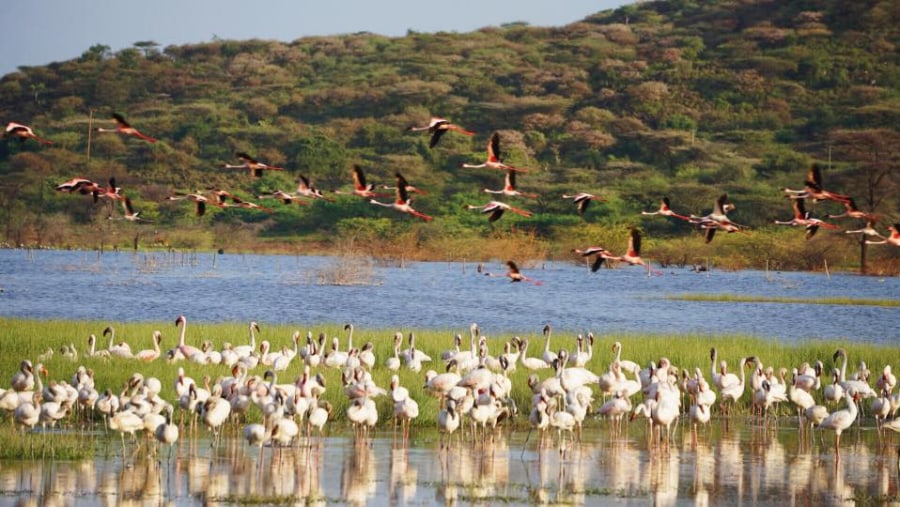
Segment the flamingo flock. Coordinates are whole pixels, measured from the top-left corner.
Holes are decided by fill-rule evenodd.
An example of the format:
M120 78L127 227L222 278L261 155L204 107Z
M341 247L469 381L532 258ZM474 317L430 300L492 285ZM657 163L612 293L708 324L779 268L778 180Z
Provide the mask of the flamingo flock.
M864 234L863 244L900 246L900 224L889 225L887 234L879 233L875 226L882 219L874 213L859 208L853 197L824 187L821 166L813 164L807 172L802 189L782 188L783 195L792 202L792 218L788 220L772 219L771 224L804 227L806 240L811 240L820 229L840 230L844 227L814 216L805 203L829 202L839 204L844 210L840 213L824 213L827 219L865 220L863 229L846 229L847 233ZM353 187L349 190L335 189L334 193L360 197L377 206L391 208L401 213L427 222L432 220L432 216L415 208L413 195L427 195L427 190L410 184L399 171L395 171L396 185L377 185L367 182L362 166L355 164L351 172ZM683 222L703 235L707 244L713 240L717 232L749 234L749 227L734 221L728 214L737 208L729 199L726 192L714 201L712 210L704 215L676 212L669 196L661 196L659 208L651 211L641 211L639 216L661 216ZM461 162L459 168L500 170L505 172L503 187L498 189L482 188L485 193L504 198L540 199L539 193L519 190L516 176L530 170L504 162L501 147L501 131L494 131L487 140L485 161L479 163ZM209 203L221 208L234 208L271 213L275 210L228 191L220 189L209 189L212 193L175 191L165 200L170 201L188 200L194 203L196 217L204 217ZM124 221L145 222L129 198L112 182L107 188L85 178L77 177L56 186L58 191L92 196L95 202L102 198L121 201ZM650 267L639 255L640 232L634 226L625 255L610 256L607 250L594 247L574 251L583 256L597 255L591 271L618 263ZM299 174L297 187L293 192L276 189L256 194L256 199L274 199L286 204L307 205L316 200L329 200L322 191L311 185L309 178ZM406 127L407 132L426 132L430 135L428 145L433 150L448 131L471 137L478 133L441 117L432 116L427 123ZM483 204L466 204L464 208L478 210L488 216L488 224L493 226L507 211L528 219L534 215L532 211L498 200L492 200ZM255 178L260 178L267 171L285 171L286 168L261 162L246 152L236 152L240 164L220 164L221 169L245 169ZM113 112L114 128L95 127L95 132L114 132L152 143L158 142L129 124L121 114ZM52 142L35 134L31 126L9 121L4 137L14 137L23 142L29 138L48 146ZM573 201L582 217L592 201L602 203L605 199L589 192L580 191L562 196ZM388 203L378 199L391 195L379 193L375 188L395 190L394 200Z
M848 373L849 354L841 347L829 358L793 366L764 367L762 355L730 356L734 370L715 346L710 349L708 376L701 365L676 365L662 356L643 365L625 358L623 342L613 343L608 354L595 353L594 333L555 338L550 324L543 327L541 337L509 339L492 355L491 343L476 323L469 326L469 347L463 347L461 335L454 336L452 346L434 357L416 347L415 333L395 332L389 357L376 358L372 341L354 344L354 326L346 324L346 348L337 335L329 341L325 334L306 333L306 344L300 348L302 332L296 331L281 347L273 347L268 339L258 340L259 324L250 322L247 344L224 344L217 351L208 340L192 338L185 315L175 319L176 336L165 349L162 330L151 333L151 347L134 352L111 325L102 332L110 337L105 353L96 350L96 337L90 335L88 357L103 364L114 361L132 365L136 371L121 388L97 386L93 369L79 364L70 378L51 378L47 366L23 359L0 394L0 410L23 432L76 425L101 417L107 430L119 434L124 455L131 441L135 451L148 441L171 448L181 438L193 438L201 430L209 433L211 445L218 446L223 435L231 427L253 448L288 447L322 438L333 418L347 421L358 443L368 443L379 428L393 425L395 437L408 446L414 428L434 424L439 433L438 446L444 451L463 432L469 441L486 446L522 424L538 434L539 447L554 441L562 454L583 439L585 425L608 424L614 435L629 431L629 420L647 420L650 447L664 451L675 441L678 424L683 419L693 441L713 436L706 428L714 416L727 421L745 414L737 407L750 407L750 416L763 426L773 425L780 415L797 413L799 431L834 434L834 454L839 457L842 436L867 413L874 417L879 439L900 428L895 418L900 402L896 377L886 364L874 375L863 361ZM141 365L163 360L178 369L169 382L141 374ZM424 403L438 403L434 421L422 421L420 407ZM832 362L832 380L822 381L826 361ZM196 380L186 374L186 365L205 374ZM325 377L338 375L341 383L332 387ZM421 388L402 385L421 378ZM540 348L529 353L529 342L541 343ZM279 374L292 376L293 380L279 383ZM215 365L228 367L229 375L222 375ZM384 387L377 382L383 378L391 379Z

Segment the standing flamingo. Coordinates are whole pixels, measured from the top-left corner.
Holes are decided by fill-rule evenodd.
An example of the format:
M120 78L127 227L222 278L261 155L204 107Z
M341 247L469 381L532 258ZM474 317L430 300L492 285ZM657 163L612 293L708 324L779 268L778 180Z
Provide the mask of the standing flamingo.
M475 164L461 163L459 167L466 168L484 168L510 171L527 172L528 169L508 165L502 162L500 148L500 137L498 132L494 132L487 145L487 160L480 164Z
M853 389L848 389L845 394L845 398L847 402L847 408L833 412L826 417L819 425L819 429L829 429L835 431L835 454L839 457L839 442L842 432L850 427L857 418L858 412L858 408L856 404L859 399L859 394Z
M398 211L409 214L426 221L432 220L432 217L417 211L411 207L410 200L407 189L408 185L401 173L397 172L395 175L397 179L396 198L392 203L383 203L374 199L370 199L370 203L385 207L392 208Z
M186 316L182 315L176 319L175 323L176 327L181 326L179 341L177 348L185 358L189 359L198 354L203 354L200 348L185 344L186 326Z
M45 145L51 145L52 141L40 137L36 135L31 127L21 124L13 122L9 122L6 127L4 137L16 137L20 142L24 142L27 139L33 139Z
M134 355L134 358L142 361L151 362L159 358L161 352L160 349L160 344L162 337L161 332L157 330L153 332L153 349L145 349L140 351Z
M266 170L280 171L284 171L284 168L270 165L257 160L245 152L238 152L234 155L243 163L234 165L225 163L220 166L221 168L230 169L245 169L250 171L253 177L258 178L262 176L262 172Z
M98 127L94 129L97 132L113 132L125 135L133 136L151 143L156 143L157 139L146 135L142 133L128 123L123 116L117 113L113 113L111 118L115 121L116 125L115 129L110 129Z
M476 133L451 123L445 119L437 117L432 117L428 125L422 126L416 126L414 125L407 127L407 131L428 131L431 135L429 142L429 148L434 148L438 143L441 137L448 131L452 130L468 136L472 136Z

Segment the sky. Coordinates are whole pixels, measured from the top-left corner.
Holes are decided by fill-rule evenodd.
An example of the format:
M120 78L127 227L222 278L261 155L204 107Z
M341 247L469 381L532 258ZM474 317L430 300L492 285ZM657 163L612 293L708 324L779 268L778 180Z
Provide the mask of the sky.
M19 66L37 66L76 58L94 44L103 44L116 51L130 47L137 41L155 41L162 47L211 41L213 38L242 40L255 38L288 42L305 36L345 34L366 31L389 36L403 36L410 30L421 32L442 31L464 33L484 27L522 21L534 26L559 26L578 21L594 13L627 4L632 0L443 0L321 0L313 2L300 0L26 0L4 2L0 19L0 41L5 49L0 55L0 76L16 71Z

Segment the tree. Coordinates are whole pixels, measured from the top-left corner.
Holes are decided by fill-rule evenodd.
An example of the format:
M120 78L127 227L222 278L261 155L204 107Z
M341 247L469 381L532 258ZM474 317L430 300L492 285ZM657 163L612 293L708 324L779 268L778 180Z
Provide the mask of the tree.
M852 192L862 197L857 200L857 205L866 212L875 213L885 204L900 195L900 131L882 128L878 129L846 130L842 129L833 131L830 136L833 149L833 156L855 166L859 173L858 177L853 179L850 186ZM860 272L866 273L867 246L864 235L860 235Z

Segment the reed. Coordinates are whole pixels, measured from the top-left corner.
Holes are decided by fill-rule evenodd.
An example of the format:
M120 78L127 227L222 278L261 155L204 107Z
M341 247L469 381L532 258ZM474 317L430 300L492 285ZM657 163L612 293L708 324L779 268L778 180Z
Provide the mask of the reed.
M900 307L900 300L894 299L865 299L843 298L800 298L765 296L754 296L731 294L684 294L666 296L666 300L693 301L733 303L735 302L750 303L809 304L855 306L869 306Z
M102 330L109 325L116 327L116 341L127 341L134 351L151 347L152 332L158 329L163 332L162 351L177 345L178 330L173 322L149 322L45 321L2 318L0 322L0 387L4 389L24 358L35 362L42 352L74 343L79 351L78 361L72 361L56 353L44 362L51 379L68 381L80 364L93 369L98 390L110 389L119 393L132 373L139 372L146 377L155 376L163 382L163 398L175 403L174 382L179 367L201 384L206 376L211 382L232 374L224 365L201 365L186 361L169 363L162 359L147 364L134 360L89 358L84 355L88 334L99 336L103 349ZM691 373L698 366L709 381L711 365L709 348L716 346L720 360L725 359L734 372L741 357L756 355L767 366L793 368L819 359L826 365L826 372L835 365L831 357L839 346L848 351L850 371L861 361L865 361L876 376L886 364L900 365L900 349L863 343L810 340L795 344L760 337L728 335L597 334L593 354L587 368L599 374L606 371L613 360L612 344L617 341L623 344L622 357L644 365L665 355L675 366ZM434 358L418 373L402 368L398 373L401 383L419 403L420 414L414 425L432 427L440 408L436 399L424 392L424 373L429 369L445 371L439 354L452 347L454 333L463 334L464 348L468 342L468 325L455 329L414 330L417 348ZM355 329L353 340L356 347L372 341L377 362L372 374L376 384L387 389L392 373L384 367L384 362L392 353L392 337L397 330L404 333L404 348L410 329ZM236 345L250 343L247 323L188 323L187 342L196 345L208 339L218 351L226 341ZM304 337L308 328L316 337L322 331L329 337L338 337L342 351L347 347L347 334L340 323L262 325L257 343L267 339L275 350L284 345L291 346L292 331L299 329ZM348 402L342 390L339 370L320 367L327 381L326 399L333 404L332 420L343 422ZM526 382L529 374L520 363L510 376L514 387L512 396L521 412L515 424L525 426L531 394ZM551 341L552 350L575 349L574 331L555 329ZM379 410L379 426L388 427L393 405L386 396L375 399ZM278 374L278 382L293 382L302 373L302 364L296 359L287 370ZM513 337L512 333L489 336L490 353L499 354L504 343ZM518 334L532 341L531 355L544 346L540 330L530 330ZM749 396L745 395L737 413L748 413ZM250 373L262 376L266 367L261 366ZM540 378L552 375L552 370L541 370ZM259 420L259 414L251 411L251 420Z

